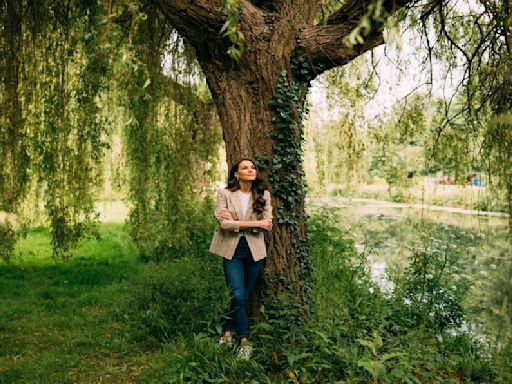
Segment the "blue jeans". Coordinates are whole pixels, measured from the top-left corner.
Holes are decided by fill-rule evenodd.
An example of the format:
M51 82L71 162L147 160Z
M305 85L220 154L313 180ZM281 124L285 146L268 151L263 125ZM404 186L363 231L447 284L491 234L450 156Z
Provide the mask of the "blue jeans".
M246 306L249 296L259 273L263 265L264 260L254 261L250 250L247 241L244 236L241 236L233 257L231 260L223 259L223 265L226 282L231 292L231 304L227 319L224 325L224 331L236 331L239 338L249 338L249 327Z

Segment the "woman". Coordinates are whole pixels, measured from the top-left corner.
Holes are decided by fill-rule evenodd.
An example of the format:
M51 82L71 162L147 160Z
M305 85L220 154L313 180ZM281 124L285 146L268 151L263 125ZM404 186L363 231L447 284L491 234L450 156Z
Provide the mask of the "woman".
M232 333L235 331L240 340L240 347L238 351L238 358L246 360L252 356L252 348L249 343L249 330L246 306L250 292L262 267L266 253L263 231L270 231L272 227L272 211L270 193L264 189L263 181L258 178L258 172L253 161L249 159L242 159L232 166L229 175L228 187L218 192L215 214L220 226L216 228L210 247L210 251L223 257L223 265L226 282L231 292L231 305L224 328L224 333L219 343L231 345L232 341Z

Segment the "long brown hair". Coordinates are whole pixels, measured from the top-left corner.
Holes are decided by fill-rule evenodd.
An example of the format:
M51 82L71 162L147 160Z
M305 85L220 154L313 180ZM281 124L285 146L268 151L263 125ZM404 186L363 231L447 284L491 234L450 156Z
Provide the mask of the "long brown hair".
M265 204L265 200L263 197L264 192L266 188L266 184L263 180L259 178L258 173L255 179L252 183L252 188L251 188L253 200L252 209L256 214L261 215L263 212ZM237 172L241 162L244 161L250 161L254 165L257 172L258 172L255 162L251 159L246 158L242 158L232 166L228 175L228 184L227 189L233 192L240 189L239 180L235 177L235 173Z

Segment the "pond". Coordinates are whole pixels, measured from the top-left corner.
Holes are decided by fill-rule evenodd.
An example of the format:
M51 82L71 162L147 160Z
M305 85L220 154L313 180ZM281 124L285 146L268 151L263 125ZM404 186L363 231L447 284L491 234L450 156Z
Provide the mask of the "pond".
M393 284L386 275L388 271L398 268L404 269L409 265L414 254L420 249L448 252L455 258L452 266L456 272L455 277L464 279L469 283L465 301L468 317L466 326L470 327L476 335L482 336L492 348L498 346L501 340L512 335L512 243L508 228L508 216L502 214L488 213L440 207L431 208L371 200L359 199L350 200L340 197L324 197L309 200L311 213L321 208L335 213L339 219L339 225L346 231L346 235L354 239L357 250L367 255L373 278L381 287L382 291L393 291Z

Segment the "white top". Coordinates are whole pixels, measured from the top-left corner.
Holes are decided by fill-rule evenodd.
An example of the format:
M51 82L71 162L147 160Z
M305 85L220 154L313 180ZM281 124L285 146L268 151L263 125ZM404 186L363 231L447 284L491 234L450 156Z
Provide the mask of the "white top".
M252 193L246 194L239 190L239 191L241 202L243 212L243 216L245 217L249 204L250 198L251 200Z

